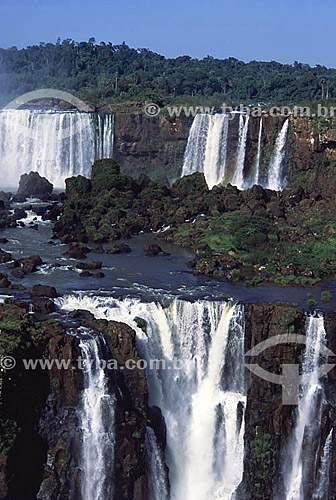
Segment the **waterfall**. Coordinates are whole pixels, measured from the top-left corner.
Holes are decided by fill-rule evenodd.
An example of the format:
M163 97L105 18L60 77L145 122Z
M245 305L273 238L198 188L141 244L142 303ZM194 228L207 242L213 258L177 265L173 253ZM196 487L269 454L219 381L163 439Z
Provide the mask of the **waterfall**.
M97 156L100 158L113 158L114 133L114 115L108 114L103 115L105 116L98 115L98 122L97 145Z
M208 130L208 135L205 152L204 167L204 173L207 184L210 189L219 184L225 179L225 171L227 150L227 146L229 122L229 116L217 114L208 116L209 123Z
M247 114L237 113L239 117L237 145L236 154L232 155L232 147L230 147L229 137L232 138L230 121L234 118L234 114L217 114L213 115L197 114L190 129L181 176L190 175L195 172L203 172L209 189L217 185L230 183L242 190L258 184L270 189L279 191L284 189L287 182L285 168L287 145L287 138L289 126L289 118L285 121L277 137L272 157L265 173L261 172L262 152L263 118L260 118L259 126L257 155L253 165L246 164L247 136L251 117Z
M1 186L13 187L17 186L20 176L33 170L38 172L59 188L64 188L64 179L73 175L83 175L90 178L91 166L95 159L112 156L113 150L113 116L107 115L103 118L92 113L85 113L69 111L19 109L21 110L1 110L0 115L0 162Z
M104 370L100 365L103 351L100 339L82 329L82 335L79 346L81 351L84 380L84 388L82 398L82 404L79 415L82 440L81 445L81 483L83 500L110 500L113 495L114 463L114 396L109 394L107 381Z
M324 500L328 499L329 487L329 478L331 461L332 451L332 443L333 429L331 429L325 443L323 450L323 455L321 460L321 464L320 468L318 472L317 482L317 486L313 495L313 500Z
M306 491L309 486L309 481L314 475L319 449L317 449L318 438L320 434L321 426L321 418L323 395L323 386L319 381L318 371L320 364L319 359L321 352L321 346L325 344L326 334L324 327L324 321L322 316L316 317L312 316L307 320L306 333L306 348L303 362L302 373L304 382L297 411L297 419L288 456L286 460L286 464L288 468L285 472L285 489L286 493L285 500L309 500Z
M204 164L209 124L209 115L205 114L197 114L193 121L190 131L187 145L184 157L184 161L182 171L182 176L190 175L196 172L204 172Z
M244 120L244 117L241 113L239 119L239 136L237 154L237 160L236 164L235 173L232 181L232 185L237 186L239 190L244 188L244 170L246 151L247 134L248 130L249 120L249 116L247 115Z
M210 115L204 114L198 114L195 118L190 131L188 142L184 158L184 162L182 172L182 176L189 175L195 172L203 172L209 189L223 182L225 178L229 121L229 115L221 114Z
M75 295L58 299L58 304L63 310L88 309L97 317L120 321L128 324L137 332L137 345L141 356L147 360L164 360L164 365L156 365L147 371L150 397L149 403L160 407L167 426L167 449L166 454L171 490L170 500L234 500L236 490L242 479L244 452L244 418L246 402L244 371L244 321L242 308L222 302L198 301L193 303L175 299L164 307L158 303L144 303L137 299L128 298L121 300L110 298ZM147 326L145 334L137 325L136 318L145 319Z
M164 464L164 458L158 445L154 431L151 427L146 427L146 443L145 441L147 460L147 464L149 472L149 500L169 500L169 488L166 473L166 468Z
M284 189L286 185L286 177L284 173L284 163L286 155L287 143L287 139L289 124L289 118L284 123L277 137L273 157L268 170L268 177L267 182L265 187L272 190L279 191Z
M255 170L254 177L252 183L252 185L257 185L259 184L260 170L261 154L262 138L262 134L263 126L262 119L261 117L259 128L258 143L257 158L256 156Z

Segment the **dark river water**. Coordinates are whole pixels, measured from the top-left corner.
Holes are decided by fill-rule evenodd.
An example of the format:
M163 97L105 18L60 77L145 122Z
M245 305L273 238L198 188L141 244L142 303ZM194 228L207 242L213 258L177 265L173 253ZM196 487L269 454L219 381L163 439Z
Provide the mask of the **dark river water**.
M133 296L148 300L156 300L163 296L172 295L187 299L231 299L246 303L263 302L275 302L295 303L304 308L308 307L308 292L317 302L320 309L333 309L336 304L336 281L328 281L313 289L293 287L263 286L247 288L242 285L227 283L225 280L194 276L186 263L193 258L192 252L160 241L160 246L171 255L164 256L148 257L144 252L144 245L154 241L156 234L139 235L126 242L132 249L131 253L114 255L89 253L86 260L99 260L103 261L102 270L105 276L102 280L91 277L81 278L75 267L78 261L64 256L68 248L53 239L51 245L52 224L38 219L39 231L29 228L29 223L36 215L29 211L29 218L23 220L27 227L1 230L0 238L7 238L9 242L0 246L16 259L35 254L40 255L44 263L37 272L27 275L23 280L12 277L5 264L0 265L0 272L7 272L12 283L20 283L28 288L37 283L46 284L55 286L59 294L67 294L73 292L91 292L101 294L107 293L116 297ZM323 304L320 299L322 290L331 291L332 299L329 304ZM0 290L0 294L9 294L8 290ZM56 262L61 267L53 267ZM115 243L104 247L112 247Z

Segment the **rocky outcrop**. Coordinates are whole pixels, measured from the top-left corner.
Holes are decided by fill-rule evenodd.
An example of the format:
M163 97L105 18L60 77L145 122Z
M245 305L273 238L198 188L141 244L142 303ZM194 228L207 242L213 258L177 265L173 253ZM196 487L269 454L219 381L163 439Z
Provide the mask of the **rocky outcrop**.
M42 177L36 172L31 172L28 174L23 174L20 179L19 185L19 189L14 197L14 201L23 202L28 198L38 198L42 200L48 200L53 190L53 186L46 178Z
M179 177L192 119L183 117L174 119L168 119L161 115L157 117L146 117L144 113L138 114L117 113L115 117L115 132L114 157L124 173L137 177L142 173L148 175L153 181L166 182Z

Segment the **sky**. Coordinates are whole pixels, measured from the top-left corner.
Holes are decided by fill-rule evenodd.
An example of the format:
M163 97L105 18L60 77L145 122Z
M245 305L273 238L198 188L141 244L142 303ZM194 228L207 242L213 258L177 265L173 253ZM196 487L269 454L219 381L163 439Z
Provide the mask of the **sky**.
M149 49L169 57L184 55L200 58L210 55L220 58L233 57L246 61L255 60L272 60L292 64L295 60L313 65L319 64L336 68L336 0L139 0L0 0L0 17L2 21L0 33L0 47L16 46L20 48L42 42L56 42L57 38L71 38L79 42L95 36L97 42L104 41L118 44L124 41L131 47Z

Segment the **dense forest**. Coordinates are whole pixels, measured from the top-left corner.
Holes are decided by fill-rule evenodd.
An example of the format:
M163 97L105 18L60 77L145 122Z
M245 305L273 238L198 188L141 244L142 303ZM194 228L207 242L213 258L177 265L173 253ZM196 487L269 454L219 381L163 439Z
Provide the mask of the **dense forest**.
M128 47L125 43L118 45L102 42L97 44L94 38L90 38L88 42L76 42L70 39L59 40L55 43L42 43L22 49L14 47L0 50L0 100L4 102L26 92L41 88L55 88L72 92L82 98L95 103L104 103L126 101L143 101L149 98L164 101L181 96L220 96L225 98L227 103L234 102L256 103L258 102L295 104L308 100L336 97L336 69L330 69L319 65L313 68L308 65L296 62L292 65L275 62L263 62L253 61L245 63L232 57L223 60L208 56L201 60L183 56L174 59L165 57L146 49L135 49Z

